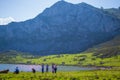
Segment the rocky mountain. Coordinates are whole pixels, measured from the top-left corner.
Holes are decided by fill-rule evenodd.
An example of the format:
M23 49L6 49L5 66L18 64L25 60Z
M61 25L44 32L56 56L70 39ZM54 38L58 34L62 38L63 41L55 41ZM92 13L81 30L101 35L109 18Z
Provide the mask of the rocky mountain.
M59 1L49 8L46 9L40 14L34 18L33 19L22 22L13 22L7 25L0 26L0 51L17 50L17 51L28 52L35 54L44 55L54 54L67 53L74 53L81 52L95 45L106 41L111 39L120 33L120 19L114 17L102 10L94 7L90 5L85 3L75 4L70 3L63 1Z
M110 14L119 19L120 19L120 7L118 8L116 8L104 9L104 11Z

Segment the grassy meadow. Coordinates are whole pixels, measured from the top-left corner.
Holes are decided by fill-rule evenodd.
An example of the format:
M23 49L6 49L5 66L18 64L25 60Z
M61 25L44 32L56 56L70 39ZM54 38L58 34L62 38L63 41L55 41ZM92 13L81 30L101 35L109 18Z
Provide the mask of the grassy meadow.
M22 72L19 74L7 73L9 74L0 74L0 80L120 80L120 72L117 70L97 70L93 71L85 71L69 72L58 72L55 74L48 72L50 73L43 73L43 74L39 72L36 72L35 74L31 72Z
M22 54L18 52L12 52L14 51L10 52L9 52L4 55L9 54L11 54L6 56L5 56L1 54L0 57L0 63L10 63L15 64L15 63L19 64L17 63L24 64L40 64L44 63L46 64L50 64L54 63L60 65L70 65L85 66L120 66L120 55L117 55L109 57L99 57L103 54L95 55L95 53L90 52L92 53L87 52L79 54L63 54L57 55L41 56L25 55Z
M52 63L66 65L71 65L86 66L120 66L120 54L119 56L115 56L107 58L100 58L93 55L93 53L84 53L82 54L70 54L58 55L46 56L34 59L27 59L26 63L27 62L30 62L34 64L42 64L40 63L51 64Z

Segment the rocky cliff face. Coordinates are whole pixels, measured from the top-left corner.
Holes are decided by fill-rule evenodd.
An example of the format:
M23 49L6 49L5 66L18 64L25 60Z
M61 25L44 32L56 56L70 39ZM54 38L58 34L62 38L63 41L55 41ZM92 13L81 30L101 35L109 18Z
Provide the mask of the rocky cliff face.
M40 14L33 19L22 22L14 22L9 24L5 26L0 26L0 51L11 50L16 50L25 52L29 52L34 54L47 55L51 54L70 53L75 53L83 51L92 46L111 39L118 34L119 34L120 26L120 20L106 13L100 9L94 7L85 3L75 4L68 3L64 1L60 1L58 2L49 8L46 9Z
M116 8L104 9L104 11L117 18L120 19L120 7L118 8Z

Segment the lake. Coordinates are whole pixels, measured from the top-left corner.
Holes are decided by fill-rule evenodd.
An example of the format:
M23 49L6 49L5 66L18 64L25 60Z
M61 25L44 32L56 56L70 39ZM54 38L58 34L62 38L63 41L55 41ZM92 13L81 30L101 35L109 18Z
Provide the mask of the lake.
M10 69L9 70L11 71L9 72L14 72L16 67L18 67L20 71L23 71L28 72L32 71L32 68L35 68L37 70L35 71L40 71L41 73L41 65L31 65L17 64L0 64L0 70ZM60 71L73 71L86 70L95 70L95 68L82 67L74 66L57 66L59 72ZM51 64L49 67L49 71L51 71ZM45 67L46 67L46 66L45 65Z

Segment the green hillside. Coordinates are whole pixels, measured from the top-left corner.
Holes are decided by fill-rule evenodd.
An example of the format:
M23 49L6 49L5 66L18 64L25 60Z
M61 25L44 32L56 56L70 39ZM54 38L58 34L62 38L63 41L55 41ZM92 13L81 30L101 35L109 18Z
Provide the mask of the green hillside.
M5 61L1 61L1 63L17 63L32 64L39 64L43 63L48 64L54 63L62 65L72 65L87 66L120 66L120 55L107 58L100 58L94 55L92 54L94 53L82 53L80 54L69 54L59 55L55 55L40 57L33 57L35 58L30 57L28 58L18 55L15 57L8 58L8 62L7 60Z
M8 51L0 53L0 63L14 63L35 64L43 64L41 63L50 64L55 63L61 65L69 65L86 66L120 66L120 36L115 37L113 40L112 40L101 44L89 49L84 52L75 54L65 54L55 55L43 56L39 56L31 55L27 53L23 53L15 51Z
M98 57L104 58L116 56L120 55L120 35L116 37L111 40L106 42L93 47L93 48L88 49L86 52L93 52L95 56L96 55Z
M19 52L17 51L12 50L8 51L0 52L0 63L25 63L24 60L26 59L30 59L28 58L32 59L33 56L28 53Z

